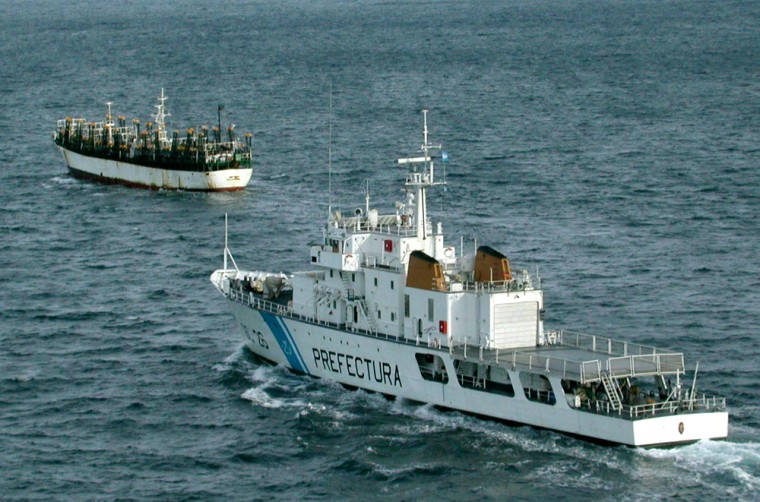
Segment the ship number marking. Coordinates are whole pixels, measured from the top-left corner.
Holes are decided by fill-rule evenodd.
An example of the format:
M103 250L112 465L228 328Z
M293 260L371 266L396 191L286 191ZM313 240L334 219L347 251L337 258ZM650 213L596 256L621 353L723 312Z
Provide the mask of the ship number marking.
M257 336L259 345L263 348L267 350L269 349L269 346L264 336L260 331L254 330Z
M265 337L262 332L248 328L247 326L242 326L247 333L249 338L252 342L257 340L259 345L264 349L269 350L269 346L267 342Z

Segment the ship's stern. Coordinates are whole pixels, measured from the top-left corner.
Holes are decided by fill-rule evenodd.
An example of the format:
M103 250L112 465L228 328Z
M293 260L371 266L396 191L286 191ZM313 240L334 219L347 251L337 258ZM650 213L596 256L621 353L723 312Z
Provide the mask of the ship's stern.
M712 411L714 412L677 414L633 421L634 446L663 446L695 442L702 440L711 440L726 439L728 435L728 411Z

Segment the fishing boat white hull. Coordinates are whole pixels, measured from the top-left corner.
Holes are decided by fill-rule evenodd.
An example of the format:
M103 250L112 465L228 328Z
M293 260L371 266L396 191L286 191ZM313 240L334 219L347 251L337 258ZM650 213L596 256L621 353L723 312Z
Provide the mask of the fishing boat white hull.
M224 271L219 270L211 276L211 281L228 300L248 348L257 355L271 362L310 376L329 379L349 386L515 423L553 430L598 441L636 446L661 446L727 437L728 413L723 411L678 414L666 416L641 416L637 418L612 414L597 414L576 409L566 399L557 399L552 403L531 401L519 390L511 397L462 386L457 378L450 378L447 383L427 380L422 376L418 362L419 354L441 357L448 375L456 375L455 356L446 348L434 348L402 339L350 332L277 314L268 302L259 301L262 310L256 308L257 300L253 297L241 297L224 291ZM520 371L509 370L512 382L519 382ZM470 359L478 361L478 354L475 349Z
M207 172L176 170L142 166L137 164L87 156L59 147L69 169L74 176L106 183L110 183L142 188L197 191L233 191L245 189L252 175L252 168L234 169L227 169Z

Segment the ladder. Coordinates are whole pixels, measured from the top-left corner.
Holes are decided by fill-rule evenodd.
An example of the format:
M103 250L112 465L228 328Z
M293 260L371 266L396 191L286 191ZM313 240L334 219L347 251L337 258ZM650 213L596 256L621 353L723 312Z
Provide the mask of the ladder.
M349 279L347 274L345 274L341 271L338 272L341 278L342 282L344 286L346 297L349 301L354 299L354 290Z
M358 298L354 301L360 306L362 313L367 321L368 326L371 333L378 333L378 326L376 321L372 313L369 309L364 298Z
M378 333L378 327L377 323L364 298L355 296L353 287L347 273L340 271L339 272L340 277L345 290L346 299L353 302L359 306L361 311L367 322L370 333Z
M616 379L608 372L601 372L600 377L611 405L614 410L620 412L622 409L622 404L623 398L621 389Z

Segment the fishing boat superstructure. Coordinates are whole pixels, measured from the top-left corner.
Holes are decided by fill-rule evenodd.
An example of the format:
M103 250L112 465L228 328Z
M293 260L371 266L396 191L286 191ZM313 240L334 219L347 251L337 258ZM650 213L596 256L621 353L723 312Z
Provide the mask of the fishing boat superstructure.
M61 152L71 173L76 177L151 189L176 189L200 191L231 191L245 189L251 177L252 137L249 132L244 135L244 143L235 135L234 124L227 127L227 138L223 138L221 123L221 105L219 109L219 124L209 131L208 127L188 128L183 137L177 129L169 138L165 120L167 116L165 105L167 99L162 88L154 121L148 121L143 129L138 118L129 123L124 116L118 117L118 123L113 120L109 101L105 121L89 122L82 118L68 118L59 120L53 138Z
M211 275L211 282L227 299L249 349L261 357L304 374L335 380L345 385L601 441L638 446L668 445L727 436L728 415L724 398L696 395L696 378L687 386L683 354L613 339L545 328L543 291L526 270L512 270L508 257L485 245L469 255L445 243L441 223L432 224L426 209L426 189L444 183L436 179L435 159L447 160L439 145L429 144L426 113L420 155L398 160L410 169L405 180L406 201L395 203L395 213L380 214L368 204L348 218L330 209L321 243L310 248L312 270L290 274L239 270L228 248L225 234L224 267Z

